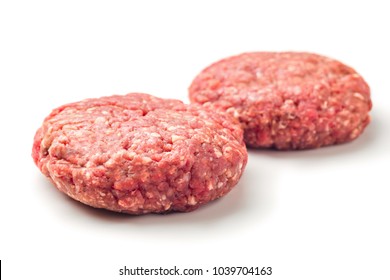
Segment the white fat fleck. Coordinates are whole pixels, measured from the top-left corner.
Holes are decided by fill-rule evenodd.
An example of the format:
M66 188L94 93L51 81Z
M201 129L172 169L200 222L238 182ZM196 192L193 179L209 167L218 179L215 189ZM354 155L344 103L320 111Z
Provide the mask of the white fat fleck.
M114 156L115 157L124 157L122 156L126 155L127 151L122 149L123 150L119 150Z
M281 129L285 129L287 127L287 123L282 121L283 122L279 122L278 128Z
M169 131L173 131L177 129L177 127L173 126L171 126L166 129Z
M187 182L185 183L189 182L189 181L191 177L191 173L189 172L184 175L183 176L181 180L181 182Z
M222 155L222 153L216 148L214 148L214 152L217 158L220 158Z
M186 138L186 137L178 135L172 135L171 139L172 137L172 143L176 143L174 142L181 140L185 140Z
M66 144L68 142L68 138L64 135L60 135L58 138L58 142L64 144Z
M149 198L153 198L154 196L155 195L151 192L146 192L146 197Z
M233 150L232 147L228 146L226 147L224 147L223 150L224 153L228 153Z
M108 115L109 113L106 111L105 111L100 112L104 115Z
M213 184L214 183L210 182L208 184L208 190L213 190L214 188Z
M150 134L150 136L158 138L162 137L161 136L160 134L153 132Z
M344 109L338 114L341 116L347 116L349 113L349 111L345 109Z
M240 117L239 116L239 115L238 111L233 107L231 107L227 109L226 112L232 115L236 118Z
M119 206L128 208L128 206L126 202L127 201L125 201L121 199L119 201L118 199L118 204Z
M325 127L325 131L328 132L330 131L329 126L330 125L326 125Z
M219 189L225 184L223 182L219 182L217 185L217 188Z
M294 101L290 99L288 99L284 101L284 105L282 106L293 106L294 105Z
M232 170L228 169L225 174L226 174L227 177L232 177L233 175Z
M127 153L127 157L132 158L134 158L137 154L133 151L128 151Z
M108 160L104 165L109 168L114 167L115 163L115 162L112 158Z
M355 73L351 75L353 76L352 77L356 78L360 78L360 75L356 73Z
M364 101L365 100L364 96L360 93L357 92L353 94L353 96L359 99Z
M153 160L149 157L144 156L144 157L141 158L143 164L144 162L144 164L147 163L148 163L152 161Z
M85 177L88 179L92 178L91 177L91 173L88 171L85 172Z
M357 128L355 128L350 135L350 139L354 139L359 135L359 131L361 131Z
M296 86L293 88L293 93L296 95L302 94L300 93L302 92L301 87L297 86Z
M296 115L292 113L288 113L287 116L288 119L295 119L296 117Z
M224 135L219 135L219 139L220 137L222 139L227 141L225 142L230 142L230 139Z
M166 195L162 195L161 198L162 200L166 200Z
M95 123L97 124L101 123L105 123L106 121L107 120L103 117L98 117L95 119Z
M188 204L191 205L196 205L197 203L197 202L194 196L190 196L188 199Z
M243 164L241 161L238 166L238 170L241 171L243 166Z
M291 71L295 71L296 67L292 65L291 65L287 67L287 70L293 72Z
M328 109L328 113L333 115L334 113L335 115L335 108L333 107L331 107Z

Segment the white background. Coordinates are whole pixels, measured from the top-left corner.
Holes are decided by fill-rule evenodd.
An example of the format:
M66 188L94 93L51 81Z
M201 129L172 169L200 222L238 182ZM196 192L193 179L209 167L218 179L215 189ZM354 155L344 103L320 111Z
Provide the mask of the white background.
M117 272L124 266L200 268L211 270L215 266L273 266L273 275L265 279L390 279L390 192L389 188L390 130L390 51L389 36L390 18L385 1L142 1L0 1L0 54L1 134L0 138L1 196L0 256L4 279L149 279L145 277L120 277ZM248 166L240 183L229 195L192 213L166 215L126 216L93 209L73 201L57 191L36 168L30 156L34 133L52 109L62 104L87 98L138 91L187 101L187 88L196 74L209 64L224 57L244 51L267 51L291 50L316 52L338 59L356 69L371 86L373 103L372 122L361 137L352 143L309 151L289 152L250 150ZM161 279L237 279L210 275L201 277L166 277ZM253 279L257 277L246 276L239 279Z

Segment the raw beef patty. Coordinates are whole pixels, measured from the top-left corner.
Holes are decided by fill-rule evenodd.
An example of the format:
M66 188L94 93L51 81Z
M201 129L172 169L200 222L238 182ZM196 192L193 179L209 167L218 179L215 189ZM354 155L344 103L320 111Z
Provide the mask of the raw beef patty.
M174 211L190 211L229 192L237 183L247 163L247 154L240 125L234 118L207 111L199 105L186 105L176 100L157 98L147 94L134 93L121 96L112 96L86 100L62 106L52 111L35 135L32 156L37 166L54 184L60 190L74 199L91 206L130 214L159 213Z
M355 70L335 60L322 56L309 53L287 52L259 52L255 53L247 53L227 58L213 64L201 72L195 79L189 89L190 100L194 103L200 103L210 110L217 110L229 113L240 121L244 130L244 139L249 146L282 149L299 149L314 148L351 141L359 136L370 121L369 112L371 108L370 90L368 85Z

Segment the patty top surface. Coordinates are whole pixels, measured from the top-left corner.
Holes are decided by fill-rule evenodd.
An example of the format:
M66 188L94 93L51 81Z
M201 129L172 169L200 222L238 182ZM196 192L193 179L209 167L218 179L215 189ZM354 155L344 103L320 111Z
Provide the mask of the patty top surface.
M115 211L144 212L162 211L167 209L185 211L188 203L195 207L195 202L206 202L224 194L223 190L217 190L217 186L227 186L229 190L238 180L247 161L246 150L242 140L242 131L237 122L228 116L206 111L197 105L186 105L177 100L163 99L140 93L134 93L122 96L114 96L91 99L65 105L54 110L44 121L43 125L37 132L34 140L33 153L34 160L43 173L52 179L65 192L77 199L84 189L96 188L102 190L108 190L108 194L116 197L108 202L101 201L96 204L96 193L92 198L84 197L80 200L88 204L98 207L110 208ZM161 202L162 198L167 200L167 205ZM180 194L187 198L179 199ZM133 199L138 196L138 201Z
M344 93L349 91L358 92L364 96L369 97L370 91L368 85L354 69L343 64L336 60L315 54L299 52L256 52L252 53L247 53L227 58L213 64L201 72L192 83L190 87L190 98L195 101L202 103L209 101L216 101L219 99L226 99L239 94L241 101L254 101L258 99L262 99L264 94L271 93L275 93L281 96L297 96L302 95L309 91L314 91L321 87L331 88L336 93Z
M239 119L245 131L245 140L249 145L257 147L274 147L284 149L313 147L348 141L360 134L369 121L368 113L371 108L370 89L362 77L353 69L333 59L311 53L291 52L253 52L227 58L213 64L201 72L194 80L189 89L190 98L192 102L214 106L230 113ZM300 141L305 135L309 135L306 140Z

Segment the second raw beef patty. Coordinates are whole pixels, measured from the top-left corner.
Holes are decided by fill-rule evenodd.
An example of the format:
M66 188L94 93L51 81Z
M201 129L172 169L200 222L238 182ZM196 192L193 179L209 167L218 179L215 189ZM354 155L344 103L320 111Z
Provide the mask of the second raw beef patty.
M249 146L282 149L301 149L314 148L351 141L359 136L370 121L369 112L371 108L370 90L368 85L355 70L335 60L322 56L309 53L287 52L256 52L243 54L227 58L213 64L201 72L195 79L189 89L190 100L194 103L202 104L210 110L217 110L228 113L237 118L243 126L245 141Z

